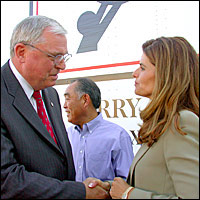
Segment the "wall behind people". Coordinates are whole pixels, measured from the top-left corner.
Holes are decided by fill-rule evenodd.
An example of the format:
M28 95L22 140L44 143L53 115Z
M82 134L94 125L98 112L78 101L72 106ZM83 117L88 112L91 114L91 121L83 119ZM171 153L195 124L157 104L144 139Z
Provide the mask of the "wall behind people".
M138 66L134 63L140 59L141 53L141 45L145 40L162 36L170 36L181 35L189 40L197 52L199 52L199 1L121 1L121 5L116 5L116 1L108 1L107 6L104 1L86 1L82 2L70 1L33 1L33 15L44 15L58 20L68 31L67 37L69 53L71 53L72 57L67 64L66 72L60 73L58 79L67 81L70 78L93 76L118 74L121 80L113 80L97 82L102 92L102 115L109 120L119 124L129 131L133 130L137 135L138 125L141 121L139 117L139 109L143 109L149 100L134 94L134 83L132 79L124 79L123 73L132 73ZM1 53L2 51L1 60L3 65L9 56L9 42L11 34L15 24L23 18L29 15L30 5L30 1L25 1L18 2L1 1ZM102 31L99 41L94 40L98 38L95 34L93 39L88 38L86 43L90 42L94 43L96 41L96 49L83 49L81 53L79 50L84 38L83 32L86 33L88 24L90 28L93 23L92 31ZM59 93L62 104L64 102L63 91L66 89L59 83L55 87ZM88 13L88 22L84 31L81 27L81 18L87 14ZM101 26L104 19L108 19L109 23L107 26ZM93 21L100 19L99 23L94 26ZM77 69L85 69L77 71L70 71ZM68 121L64 122L68 127ZM94 69L86 70L91 67Z
M102 3L97 1L86 1L82 2L70 1L33 1L33 15L37 14L55 18L58 21L68 30L69 43L68 45L71 52L78 59L73 59L73 62L69 63L68 68L86 67L88 66L104 64L125 62L139 60L141 53L140 44L150 37L155 38L161 35L181 35L188 39L197 51L199 52L199 1L128 1L124 1L116 12L113 18L109 17L110 22L107 28L103 27L105 31L97 44L97 50L81 53L76 53L79 47L83 36L78 29L78 21L83 14L87 12L93 12L96 16L101 7ZM9 55L9 50L8 46L10 37L13 29L16 23L29 15L29 5L30 1L21 1L16 2L12 1L1 1L1 38L3 38L1 45L3 52L1 62L4 63ZM103 15L100 24L112 8L111 0L110 3L106 8L104 13L101 11ZM145 31L143 26L145 23ZM35 6L37 2L38 7ZM147 17L148 15L148 24L147 21Z
M18 2L10 1L12 2L6 1L1 1L1 66L7 61L10 56L10 47L9 47L11 35L12 35L12 32L17 23L23 19L29 16L29 1L16 1Z

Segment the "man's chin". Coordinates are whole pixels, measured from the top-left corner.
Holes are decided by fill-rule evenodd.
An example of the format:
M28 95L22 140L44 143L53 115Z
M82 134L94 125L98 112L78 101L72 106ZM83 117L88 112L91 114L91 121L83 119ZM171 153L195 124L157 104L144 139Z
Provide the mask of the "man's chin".
M58 75L52 75L50 76L52 80L56 81L58 79Z
M46 85L46 87L51 87L55 85L56 84L56 80L53 80L49 81Z
M73 121L69 116L68 118L68 122L72 124L77 125L75 122L76 121Z

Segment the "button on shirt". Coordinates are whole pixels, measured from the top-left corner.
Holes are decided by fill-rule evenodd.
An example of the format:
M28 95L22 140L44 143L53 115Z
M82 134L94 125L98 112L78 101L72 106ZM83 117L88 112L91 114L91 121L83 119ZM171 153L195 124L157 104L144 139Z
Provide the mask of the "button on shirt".
M115 176L121 177L125 179L127 177L132 161L134 157L132 144L130 136L127 131L118 125L103 119L102 115L100 112L97 117L88 123L84 124L82 129L78 126L74 125L68 128L68 133L71 144L76 172L76 181L84 181L88 177L95 177L103 181L108 180L113 180Z

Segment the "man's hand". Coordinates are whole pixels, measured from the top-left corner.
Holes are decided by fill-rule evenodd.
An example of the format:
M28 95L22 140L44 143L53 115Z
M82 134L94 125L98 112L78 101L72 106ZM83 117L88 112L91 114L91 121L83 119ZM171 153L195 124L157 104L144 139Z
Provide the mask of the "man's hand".
M109 192L110 188L110 184L107 182L102 182L101 180L94 178L90 177L83 181L84 185L85 183L86 193L86 199L109 199L110 197Z

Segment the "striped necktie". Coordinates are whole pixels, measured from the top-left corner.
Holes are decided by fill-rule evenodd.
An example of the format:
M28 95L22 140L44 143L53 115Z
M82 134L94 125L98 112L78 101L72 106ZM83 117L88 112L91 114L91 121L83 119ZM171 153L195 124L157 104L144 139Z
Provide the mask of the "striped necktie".
M42 121L44 125L48 131L55 142L57 145L57 142L55 136L53 132L53 130L47 116L43 103L42 98L40 92L41 91L34 91L33 96L35 98L37 105L37 110L38 114Z

